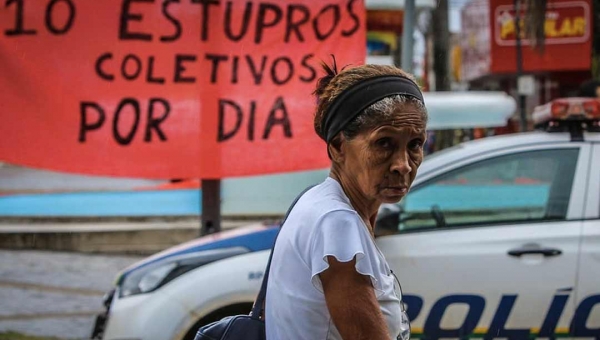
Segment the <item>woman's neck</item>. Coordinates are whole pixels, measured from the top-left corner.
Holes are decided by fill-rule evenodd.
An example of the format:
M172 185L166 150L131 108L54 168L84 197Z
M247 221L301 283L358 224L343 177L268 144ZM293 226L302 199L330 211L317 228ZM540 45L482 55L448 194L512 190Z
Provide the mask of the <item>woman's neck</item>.
M343 174L338 169L332 168L329 176L338 182L349 199L352 206L363 220L369 229L369 232L374 236L374 228L378 210L379 210L380 202L367 198L360 190L357 184L350 177Z

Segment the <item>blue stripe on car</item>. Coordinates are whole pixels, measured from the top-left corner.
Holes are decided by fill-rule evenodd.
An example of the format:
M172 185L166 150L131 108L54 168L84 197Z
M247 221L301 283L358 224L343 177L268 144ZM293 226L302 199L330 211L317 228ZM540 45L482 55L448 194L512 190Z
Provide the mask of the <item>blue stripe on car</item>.
M144 267L157 262L162 261L168 258L185 254L189 254L202 251L218 249L234 247L243 247L253 252L271 249L280 228L273 226L268 228L245 234L219 240L213 242L196 245L192 244L186 248L182 248L177 251L164 253L164 255L147 262L143 262L136 266L129 268L121 274L118 280L119 282L130 273Z

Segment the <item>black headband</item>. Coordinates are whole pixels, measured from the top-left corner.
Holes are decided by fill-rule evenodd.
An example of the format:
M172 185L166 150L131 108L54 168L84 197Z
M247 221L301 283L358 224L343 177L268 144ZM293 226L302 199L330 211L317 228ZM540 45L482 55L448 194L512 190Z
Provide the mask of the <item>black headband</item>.
M424 103L423 97L421 91L415 83L409 79L401 76L395 76L387 75L385 76L373 77L352 86L338 95L329 107L325 116L325 120L321 128L321 134L326 137L327 144L349 123L369 106L386 97L397 95L403 95L412 97L417 99Z

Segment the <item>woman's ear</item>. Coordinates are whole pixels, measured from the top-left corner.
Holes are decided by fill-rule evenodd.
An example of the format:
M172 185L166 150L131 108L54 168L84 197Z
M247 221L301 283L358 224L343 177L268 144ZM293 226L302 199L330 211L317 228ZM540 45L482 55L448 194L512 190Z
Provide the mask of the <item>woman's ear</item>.
M334 163L341 163L343 162L345 157L344 146L344 138L342 134L341 133L333 139L327 146L329 155L331 159Z

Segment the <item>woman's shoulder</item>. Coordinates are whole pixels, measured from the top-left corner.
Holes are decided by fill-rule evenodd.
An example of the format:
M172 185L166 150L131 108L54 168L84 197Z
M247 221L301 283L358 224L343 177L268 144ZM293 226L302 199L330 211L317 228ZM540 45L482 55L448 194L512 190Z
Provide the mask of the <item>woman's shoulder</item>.
M312 188L303 194L298 200L287 217L287 218L280 234L283 239L289 238L294 239L299 242L304 241L308 241L309 235L312 235L324 219L333 214L346 214L350 215L355 214L358 219L357 213L352 207L349 201L335 180L328 178L328 179Z
M312 219L317 220L330 212L339 211L345 211L354 214L356 213L338 182L333 179L328 177L325 181L315 186L306 192L298 201L292 212L303 215L305 217L312 217Z

